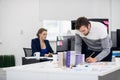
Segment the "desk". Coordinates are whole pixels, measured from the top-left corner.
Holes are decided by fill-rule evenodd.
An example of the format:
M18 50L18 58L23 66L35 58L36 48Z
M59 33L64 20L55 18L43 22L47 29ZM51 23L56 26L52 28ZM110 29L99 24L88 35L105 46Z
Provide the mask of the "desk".
M39 59L38 59L35 57L22 57L22 65L29 64L42 62L47 61L49 61L53 59L50 57L39 57Z
M6 73L1 67L0 70L0 80L6 80Z
M26 65L13 67L9 68L5 68L7 76L7 80L120 80L120 75L119 77L120 71L120 65L117 65L113 62L107 62L109 63L101 62L89 64L88 65L87 63L88 67L85 67L86 64L77 66L78 67L73 67L72 69L68 68L61 68L57 66L58 65L52 62L49 61L47 62L38 63Z

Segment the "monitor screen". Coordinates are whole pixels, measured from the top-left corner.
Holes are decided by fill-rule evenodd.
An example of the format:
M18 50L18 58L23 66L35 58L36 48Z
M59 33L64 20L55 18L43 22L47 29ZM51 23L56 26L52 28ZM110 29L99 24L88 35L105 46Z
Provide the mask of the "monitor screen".
M120 29L117 29L117 47L120 48Z
M75 24L76 20L72 20L71 23L71 29L74 30L75 30Z
M75 35L71 36L63 36L59 37L58 35L57 40L57 51L55 52L59 52L70 51L74 51L75 49ZM83 40L82 42L82 53L83 55L86 51L87 46ZM62 37L62 38L61 39L61 37Z
M75 36L61 36L57 36L57 52L69 51L74 50ZM59 38L61 37L61 39Z
M112 43L112 47L117 47L117 38L116 31L111 31L111 37Z

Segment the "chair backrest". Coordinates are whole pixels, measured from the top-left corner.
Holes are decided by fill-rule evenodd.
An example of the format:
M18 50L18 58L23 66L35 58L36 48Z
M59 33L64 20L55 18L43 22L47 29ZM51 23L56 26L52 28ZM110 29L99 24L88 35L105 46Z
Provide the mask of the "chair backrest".
M30 48L23 48L25 55L25 57L30 57L32 54L32 49Z

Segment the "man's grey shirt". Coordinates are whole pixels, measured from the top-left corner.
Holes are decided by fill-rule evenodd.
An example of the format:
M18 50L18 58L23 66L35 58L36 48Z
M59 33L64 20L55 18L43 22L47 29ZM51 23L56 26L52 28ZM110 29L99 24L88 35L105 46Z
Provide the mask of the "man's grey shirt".
M80 52L81 52L82 39L84 41L88 47L88 50L98 51L102 51L96 56L97 61L99 61L106 57L110 52L110 50L112 46L112 42L109 36L108 37L106 26L101 23L97 22L91 22L91 29L88 35L86 36L85 36L81 33L78 31L76 32L75 39L75 51Z

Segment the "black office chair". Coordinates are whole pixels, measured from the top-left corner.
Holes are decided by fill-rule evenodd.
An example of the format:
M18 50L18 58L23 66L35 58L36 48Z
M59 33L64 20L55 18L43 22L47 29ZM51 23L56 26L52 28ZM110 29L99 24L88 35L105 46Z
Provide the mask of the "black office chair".
M32 54L32 49L30 48L23 48L25 55L25 57L30 57Z

